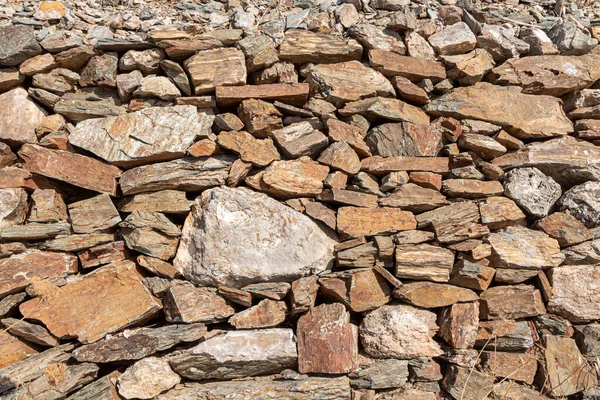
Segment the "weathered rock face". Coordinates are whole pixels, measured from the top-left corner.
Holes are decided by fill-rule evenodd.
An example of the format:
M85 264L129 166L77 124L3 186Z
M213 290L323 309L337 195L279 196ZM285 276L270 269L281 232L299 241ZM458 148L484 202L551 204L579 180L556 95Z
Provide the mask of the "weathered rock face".
M173 372L166 361L162 359L154 357L149 357L137 362L127 369L118 379L118 390L120 395L127 399L150 399L154 398L161 393L173 387L179 383L181 379L179 375Z
M192 106L183 105L165 108L148 108L138 112L126 114L122 116L88 120L79 123L69 138L70 143L93 153L105 160L116 165L130 166L135 164L172 159L182 156L195 139L206 135L209 131L209 126L212 121L199 117L196 108Z
M298 342L298 361L300 373L320 373L335 374L352 372L357 366L358 348L358 336L356 330L350 322L350 315L342 304L324 304L313 308L299 319L297 328Z
M391 84L382 74L366 67L358 61L350 61L342 63L313 66L309 71L307 78L312 93L318 94L328 101L336 105L340 106L347 102L359 100L363 98L379 96L388 97L394 97L394 90Z
M560 251L559 243L542 232L531 230L527 228L519 226L513 226L499 232L490 234L487 240L492 247L492 254L490 258L493 267L498 268L541 269L556 267L561 264L565 257Z
M332 257L333 242L309 219L285 207L263 195L254 193L245 189L228 189L223 188L209 190L196 200L195 207L185 223L179 248L174 263L181 273L188 279L201 284L225 284L238 287L250 283L262 281L292 281L300 277L325 270ZM211 243L210 238L219 240Z
M41 53L42 49L39 44L34 35L34 29L31 27L20 25L13 26L9 25L0 27L0 50L0 66L5 67L16 66L28 59Z
M96 341L108 334L137 323L142 322L154 316L161 307L159 303L149 292L141 281L141 277L135 270L135 264L129 261L123 261L102 268L60 288L55 287L37 298L28 301L22 304L19 309L25 317L41 321L47 326L51 333L60 338L75 338L84 344ZM78 303L86 305L87 312L84 316L71 306ZM120 285L115 285L113 279L118 279Z
M45 115L47 114L45 110L30 100L26 90L22 88L16 88L0 95L0 140L5 141L10 144L37 143L37 137L34 131L42 121Z
M451 93L444 95L425 106L426 111L435 116L448 116L458 118L473 118L493 123L501 126L515 136L522 139L551 137L563 135L573 132L573 126L571 122L565 115L558 99L548 96L534 96L521 93L520 88L495 86L488 83L478 83L473 86L462 88L458 88Z
M506 196L512 199L522 208L528 213L538 218L546 216L556 201L560 198L561 192L561 186L551 178L545 175L536 168L515 168L506 174L504 180L504 191Z
M395 306L385 305L371 312L362 321L359 332L361 342L366 353L377 358L390 358L409 359L419 357L430 357L442 354L440 347L432 338L438 328L436 324L436 314L408 306L400 305Z
M562 56L554 55L530 57L509 61L494 69L491 76L495 84L516 85L524 88L523 92L527 93L549 95L558 97L571 92L591 86L594 82L600 78L600 71L597 67L599 56L591 54L583 56Z
M599 292L598 287L600 270L597 265L576 265L555 268L550 271L550 277L552 284L552 296L549 301L548 308L551 312L555 313L575 322L585 322L599 318L600 312Z
M200 94L209 93L219 86L236 86L245 84L247 76L246 65L244 55L241 51L233 48L218 49L201 51L184 62L184 66L190 77L196 94Z
M297 359L297 353L295 339L291 329L274 329L238 331L230 331L223 335L217 336L199 344L191 349L173 353L166 358L173 370L186 378L194 380L217 379L229 379L274 373L278 373L285 369L293 366Z
M332 63L356 60L360 59L364 49L354 39L345 39L311 32L303 30L290 30L285 33L283 41L280 46L279 51L279 58L285 61L289 61L293 63L307 63L311 62L322 63Z
M564 211L568 211L573 216L585 224L586 227L592 228L598 225L600 218L600 204L598 200L598 195L600 192L600 184L597 182L588 182L573 187L564 193L559 203L559 208Z

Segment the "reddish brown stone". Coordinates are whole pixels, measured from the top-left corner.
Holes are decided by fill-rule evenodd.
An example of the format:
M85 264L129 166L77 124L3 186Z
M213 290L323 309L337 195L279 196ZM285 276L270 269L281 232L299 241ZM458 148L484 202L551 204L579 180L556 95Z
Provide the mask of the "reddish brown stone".
M292 283L290 293L291 313L293 315L307 311L314 306L319 288L317 275L298 279Z
M19 155L24 161L25 168L30 171L50 178L55 179L77 186L102 193L106 193L113 196L117 196L117 180L121 174L121 170L115 166L111 166L92 158L81 155L59 150L52 150L41 147L37 145L31 145L25 144L19 152Z
M172 322L194 323L196 322L213 323L225 320L230 316L234 314L235 310L230 306L226 300L217 294L215 289L211 288L198 288L187 282L173 285L166 294L164 299L165 313L167 321Z
M409 177L410 182L422 187L436 190L440 191L442 187L442 175L431 172L425 172L413 171L415 172L410 172Z
M446 78L446 70L441 64L435 61L420 58L404 56L391 52L373 49L369 51L369 60L371 67L387 76L402 76L412 81L417 82L426 79L430 79L435 82L442 80Z
M440 328L438 335L454 348L459 349L463 349L472 348L475 343L478 330L479 316L479 304L476 302L462 303L454 304L443 309L438 319L438 324Z
M545 314L546 310L539 291L532 286L528 285L515 285L513 286L497 286L488 289L481 294L481 315L482 319L514 319L530 317Z
M416 229L416 221L412 213L394 208L387 207L375 208L349 207L343 207L338 210L337 227L339 233L350 237L365 236L370 236L385 233L394 233L399 231Z
M394 290L394 297L401 299L403 301L421 308L436 308L448 306L456 303L463 302L476 301L478 298L477 294L471 290L452 285L427 282L413 282L405 284Z
M32 279L38 278L41 279L49 278L65 274L73 274L77 272L77 258L69 254L37 251L31 250L20 254L16 254L8 258L0 260L0 298L4 296L21 290L28 286Z
M377 157L370 157L362 160L362 170L378 175L384 175L391 172L398 171L422 171L438 173L445 173L449 171L449 159L444 157L411 157L400 156L387 158Z
M471 179L448 179L443 182L442 191L446 194L453 197L472 198L480 198L489 196L502 194L504 190L502 184L496 181L482 181Z
M26 358L30 355L38 353L34 348L33 348L6 332L3 332L0 336L0 369L2 369Z
M300 318L297 325L298 351L298 367L300 373L310 373L341 374L350 372L356 369L358 362L358 339L357 331L350 322L350 315L341 304L324 304L313 308Z
M284 322L286 315L287 307L284 301L276 301L269 299L264 299L254 306L235 314L229 318L229 323L238 329L250 329L274 327Z
M300 107L304 105L308 99L309 85L306 83L282 83L278 84L251 85L232 87L222 86L216 88L216 98L218 106L229 106L237 104L246 99L251 98L272 101L279 101L286 104L294 105Z
M562 212L556 212L536 222L537 227L541 228L544 232L554 239L556 239L561 247L571 246L589 240L593 239L593 235L582 222L569 214Z
M124 242L120 241L110 243L93 247L77 254L83 268L90 268L123 260L129 257L129 253L125 246Z
M218 142L220 146L239 154L242 160L253 164L260 167L266 167L273 161L281 158L271 139L258 139L246 132L242 131L223 131L218 136Z
M537 370L538 364L535 354L531 353L491 352L483 352L481 356L483 371L500 378L504 378L516 381L520 381L528 384L532 384Z
M356 269L342 272L333 273L322 277L319 281L322 293L327 297L340 302L347 306L352 312L361 312L371 310L379 307L389 302L391 298L391 291L384 278L370 269Z
M153 317L161 308L159 301L152 296L142 282L142 278L135 269L135 263L128 261L121 261L99 269L71 283L43 294L22 304L19 309L26 318L41 321L57 338L76 338L83 343L90 343L98 340L108 334L136 324L144 322ZM81 308L72 306L75 304L85 305L85 312L81 313Z

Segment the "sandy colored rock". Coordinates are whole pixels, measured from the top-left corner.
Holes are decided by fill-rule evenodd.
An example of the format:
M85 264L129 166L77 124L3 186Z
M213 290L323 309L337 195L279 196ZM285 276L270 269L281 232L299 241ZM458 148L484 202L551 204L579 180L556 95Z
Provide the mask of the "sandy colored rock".
M0 336L0 369L4 368L10 365L18 362L26 358L30 355L38 353L35 349L16 338L15 336L6 333Z
M35 250L29 250L23 253L12 255L11 257L0 259L0 297L20 291L27 287L33 279L44 279L64 275L73 274L77 272L77 260L75 256L68 254L60 253L46 252Z
M457 303L476 301L478 298L477 294L471 290L451 285L428 282L413 282L405 284L394 290L394 297L398 298L402 301L421 308L436 308L448 306Z
M470 199L481 198L490 196L494 196L502 194L504 190L501 183L496 181L482 181L471 179L448 179L443 181L442 186L442 192L451 197L460 197Z
M501 320L493 320L491 321L480 321L480 327L477 335L475 347L495 351L515 351L524 352L533 346L534 342L531 329L527 321Z
M504 286L498 286L489 288L480 295L480 315L482 319L514 319L530 317L545 314L546 311L539 291L532 286L521 284L522 285Z
M454 253L450 250L437 246L426 244L407 245L397 245L395 254L396 260L396 277L419 280L423 279L435 282L448 282L454 263Z
M534 96L520 93L520 88L512 87L503 87L481 82L469 87L458 88L452 92L444 95L425 106L425 110L435 116L448 116L458 118L473 118L500 125L510 133L520 139L543 138L565 135L573 132L573 125L566 117L557 99L550 96ZM527 113L522 112L526 109Z
M348 29L348 34L365 48L371 50L376 49L393 52L402 55L406 53L406 47L400 34L392 29L388 28L381 28L371 24L365 23L353 24Z
M129 169L123 175L119 181L124 195L131 195L149 191L169 190L197 191L224 184L229 174L229 170L234 158L227 155L218 155L210 157L186 158Z
M493 68L495 64L492 56L485 49L476 49L466 54L456 55L448 55L442 57L445 65L449 68L448 73L448 78L455 80L462 85L469 86L481 81L486 74Z
M294 315L307 311L314 306L316 299L319 286L317 282L319 277L315 276L311 276L298 279L292 283L289 296L291 307L291 314Z
M200 51L185 61L184 66L190 77L193 85L195 94L211 93L216 87L223 86L238 86L246 84L247 74L244 55L240 50L233 48L220 48L218 49Z
M259 99L248 99L242 101L238 107L238 115L244 124L247 131L257 138L266 138L271 137L272 131L283 128L282 116L281 112L270 103Z
M145 269L153 274L167 278L172 279L179 277L179 272L175 269L173 265L158 258L142 255L137 256L137 263Z
M283 103L298 106L302 106L307 102L309 91L309 85L306 83L273 83L275 84L252 85L248 85L237 87L220 86L216 88L216 97L217 103L221 106L228 106L237 104L246 99L254 98L269 101L279 101Z
M363 52L363 48L355 40L315 33L305 30L293 30L286 31L283 41L279 48L279 58L284 61L301 64L310 62L317 63L333 63L354 60L360 60Z
M12 145L28 143L37 143L37 139L35 130L47 114L45 110L29 99L26 89L19 87L4 93L0 94L0 139L7 142Z
M435 82L442 80L446 78L446 72L444 67L436 61L419 58L405 56L387 51L377 50L371 50L369 53L369 62L372 68L388 77L399 76L406 78L414 82L418 82L424 79L430 79Z
M260 188L266 192L276 197L286 198L312 196L320 194L323 188L323 183L329 173L329 169L327 166L317 163L306 157L301 157L300 159L291 161L275 161L261 173Z
M438 53L442 55L453 55L466 53L472 50L476 47L477 43L476 37L465 22L460 22L449 26L438 32L428 38L429 42Z
M285 302L268 299L265 299L260 301L257 305L237 313L229 318L228 322L237 329L253 329L274 327L284 322L286 317L287 309Z
M449 171L449 159L445 157L415 157L400 156L396 157L369 157L362 160L362 170L369 172L375 175L384 175L391 172L404 171L421 171L439 173L444 173Z
M121 171L116 167L107 165L97 160L85 156L64 151L46 149L36 145L24 145L19 152L20 157L24 160L24 164L29 171L54 179L69 183L76 186L111 195L116 195L117 189L117 184L116 179L121 175Z
M4 318L0 321L7 331L13 335L21 338L30 343L38 344L38 345L46 347L54 347L59 345L58 340L53 336L42 326L14 318Z
M341 304L324 304L313 308L307 313L300 317L297 324L298 346L298 367L300 373L313 373L336 374L352 372L357 366L358 360L358 336L354 327L350 322L350 315Z
M138 98L157 98L166 101L172 101L177 98L181 97L181 93L177 87L169 78L162 76L149 76L142 79L138 88L133 93L133 97Z
M275 373L294 366L297 360L297 352L294 334L291 329L273 328L269 329L230 331L224 334L209 339L187 350L171 353L167 359L173 370L182 376L193 380L216 379L224 380Z
M77 124L75 131L69 137L69 142L74 145L85 149L114 164L131 166L137 164L171 159L180 157L196 138L205 136L209 130L209 125L212 121L199 118L196 108L192 106L175 106L162 108L150 108L121 116L87 120Z
M123 241L118 241L92 247L82 251L77 254L82 267L84 269L112 263L123 260L129 257L130 255L126 248Z
M549 393L554 397L563 396L567 396L586 389L597 387L598 379L591 366L587 365L574 340L569 338L554 336L547 336L544 341L544 350L542 362L542 369L548 378L547 384Z
M386 233L393 233L404 230L408 230L416 228L416 222L412 213L389 207L375 208L347 207L343 207L338 210L337 227L339 233L350 237L369 236Z
M525 215L513 200L503 197L492 196L487 198L484 203L479 204L481 218L481 222L486 225L491 229L499 229L514 225L525 225Z
M448 392L454 399L459 399L462 397L466 399L485 399L494 387L494 379L493 375L486 374L473 369L461 367L454 365L450 365L446 372L444 379L441 384L442 388Z
M419 108L406 103L398 99L382 97L375 97L348 103L342 109L338 110L339 114L343 116L350 116L356 114L363 116L370 120L385 119L400 122L410 122L416 124L429 124L429 117Z
M152 357L148 357L137 362L128 368L119 376L117 386L120 395L127 399L151 399L171 388L178 384L181 379L179 375L172 371L167 361L160 358Z
M9 188L5 189L0 189L0 228L4 227L4 228L16 225L20 225L24 223L28 210L28 196L26 191L21 188Z
M360 171L361 165L360 159L354 150L344 141L339 141L332 144L322 152L318 159L320 163L330 166L333 170L340 170L350 175L356 174Z
M475 290L486 290L490 284L496 272L494 268L489 267L466 260L461 260L454 265L449 283L455 285L468 288Z
M24 316L41 321L58 338L75 337L80 343L90 343L100 339L106 335L150 318L156 314L161 307L157 300L152 297L141 281L141 277L135 270L135 264L129 261L123 261L99 269L78 280L59 288L45 296L36 298L23 303L19 309ZM86 305L87 313L83 315L71 306L78 303ZM115 279L119 279L120 285L113 284Z
M191 201L187 200L185 191L169 190L163 190L150 193L143 193L121 199L117 204L117 208L122 212L144 211L159 212L167 214L187 214L191 206Z
M298 158L302 156L306 156L315 157L323 151L327 147L328 143L327 137L320 131L314 129L310 123L306 121L292 124L281 129L278 129L272 132L272 136L279 149L286 158Z
M319 95L319 96L335 105L340 106L347 102L359 100L364 98L377 96L390 97L394 97L395 93L391 84L382 74L367 67L357 61L347 61L342 63L318 65L312 66L308 72L307 81L309 83L311 95Z
M391 291L384 278L369 268L361 268L346 271L336 272L323 276L319 280L320 290L326 297L343 304L350 310L354 312L362 312L375 309L387 303L391 300Z
M579 56L543 55L509 60L492 70L491 77L492 82L499 85L514 85L523 87L523 93L554 96L559 97L571 92L591 86L596 80L600 79L600 69L598 63L600 56L593 54Z
M474 202L466 201L464 202L458 202L429 211L418 215L417 220L419 227L423 227L431 225L438 241L442 243L448 243L457 242L468 239L478 238L486 235L490 232L487 227L478 223L480 216L477 205Z
M180 246L174 264L187 279L203 284L226 284L233 287L239 287L249 283L268 281L285 281L290 282L300 277L325 270L332 257L332 243L309 218L286 207L262 194L255 193L246 189L233 189L221 188L206 191L196 201L195 208L184 225ZM206 238L215 238L212 243Z
M561 264L564 259L564 255L560 252L560 248L558 242L542 232L533 230L520 226L511 226L499 232L490 234L487 240L492 247L492 256L489 258L495 268L542 269L556 267Z
M565 317L574 322L585 322L599 318L600 312L598 297L600 297L598 287L598 277L600 270L597 265L569 265L569 266L553 268L549 274L550 280L552 284L552 296L548 303L548 307L549 311Z
M364 317L360 326L359 332L362 346L367 354L376 358L387 358L410 359L418 357L430 357L442 354L440 347L432 338L438 329L436 322L436 315L431 312L404 305L385 305L371 312Z
M281 158L271 139L258 139L246 132L242 131L235 131L225 132L219 133L217 141L220 146L239 154L242 160L253 164L259 167L266 167L273 161Z

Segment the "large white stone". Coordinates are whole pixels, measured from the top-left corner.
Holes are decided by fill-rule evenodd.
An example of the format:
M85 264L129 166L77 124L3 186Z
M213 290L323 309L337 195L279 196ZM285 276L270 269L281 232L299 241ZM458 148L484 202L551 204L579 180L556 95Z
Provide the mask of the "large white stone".
M137 362L128 368L118 379L118 390L120 395L126 399L151 399L178 384L181 379L176 373L172 371L169 365L165 360L154 357L148 357Z
M290 282L301 277L324 271L333 258L332 254L335 241L327 237L315 223L307 217L267 196L244 188L233 189L224 187L207 190L195 200L195 206L185 222L174 265L187 280L204 285L213 285L224 284L238 288L251 283L270 281L280 282L285 281Z
M42 121L47 112L28 98L27 91L21 87L19 87L0 95L0 141L4 141L11 145L15 144L32 143L37 143L37 137L34 131Z
M187 105L181 105L170 107L154 107L118 116L98 119L90 119L80 122L69 137L69 142L76 146L89 151L109 162L118 165L133 165L175 159L183 156L188 147L198 138L208 134L213 118L205 118L203 113L198 113L195 106Z

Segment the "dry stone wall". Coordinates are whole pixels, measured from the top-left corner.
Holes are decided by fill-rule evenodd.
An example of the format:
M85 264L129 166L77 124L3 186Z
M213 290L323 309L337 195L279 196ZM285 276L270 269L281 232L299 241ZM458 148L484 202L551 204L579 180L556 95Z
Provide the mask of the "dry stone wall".
M0 1L0 399L90 400L131 399L461 400L600 399L600 117L600 10L594 1L348 0L150 2L106 0L22 2Z

